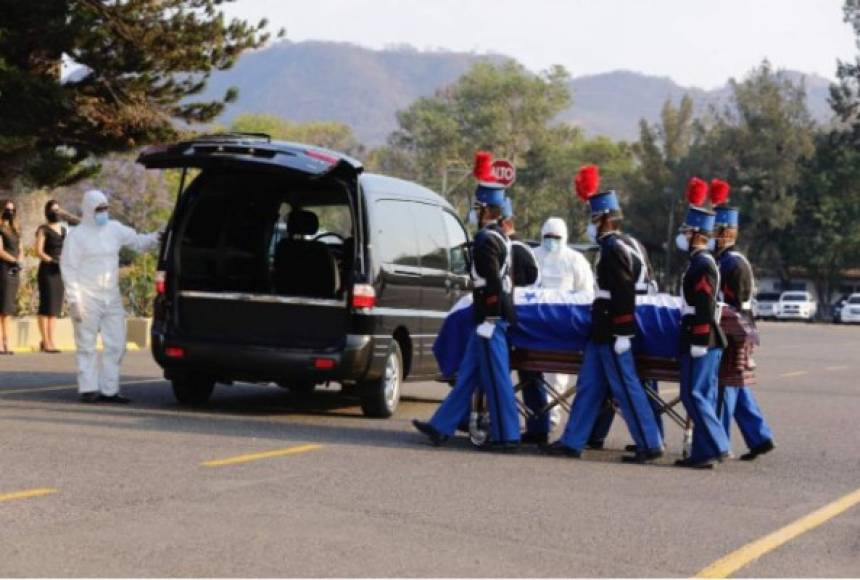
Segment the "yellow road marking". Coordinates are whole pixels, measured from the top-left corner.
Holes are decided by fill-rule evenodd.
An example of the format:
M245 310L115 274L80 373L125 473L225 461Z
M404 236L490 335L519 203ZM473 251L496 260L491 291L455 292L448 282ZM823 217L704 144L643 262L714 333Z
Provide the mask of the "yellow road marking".
M790 377L799 376L803 375L808 374L808 371L795 371L793 372L786 373L779 375L782 377Z
M201 466L210 467L217 467L256 461L258 460L284 456L298 454L320 449L323 445L315 444L306 444L272 451L241 455L224 459L207 461L200 464Z
M64 385L45 387L27 388L8 390L0 389L0 396L4 395L48 392L75 389L77 389L77 384L73 384L69 385ZM159 382L163 382L165 379L145 379L143 380L120 383L120 386L126 386L151 383Z
M39 488L35 489L3 494L0 494L0 502L22 499L41 496L57 493L59 490L52 488Z
M817 510L774 532L746 545L718 560L699 572L695 577L702 578L725 578L762 556L804 533L817 527L860 503L860 488L851 493Z

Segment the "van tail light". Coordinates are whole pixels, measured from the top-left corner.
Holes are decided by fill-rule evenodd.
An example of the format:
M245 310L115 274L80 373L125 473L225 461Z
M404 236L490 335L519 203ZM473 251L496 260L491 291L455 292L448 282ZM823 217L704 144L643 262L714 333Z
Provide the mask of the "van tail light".
M314 365L315 369L320 370L332 370L335 366L335 360L327 358L318 358L314 360Z
M162 271L157 271L155 274L155 290L157 295L164 295L166 291L166 272Z
M369 309L374 307L376 302L376 294L373 286L366 284L357 284L353 286L351 303L353 308L362 309Z
M165 347L165 355L169 358L180 359L185 357L185 352L184 348L178 347Z

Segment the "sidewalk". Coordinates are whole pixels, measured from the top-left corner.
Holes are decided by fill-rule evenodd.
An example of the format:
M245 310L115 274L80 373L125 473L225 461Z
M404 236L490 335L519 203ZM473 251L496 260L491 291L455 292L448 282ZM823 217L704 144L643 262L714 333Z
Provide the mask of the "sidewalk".
M9 349L17 353L28 353L39 352L40 337L37 317L23 317L21 318L12 318L9 323L10 334L8 338ZM151 319L143 318L127 318L127 349L131 351L149 349L150 335ZM55 320L54 335L56 347L62 351L75 351L74 336L71 319L67 318ZM98 348L101 349L101 340L99 339Z

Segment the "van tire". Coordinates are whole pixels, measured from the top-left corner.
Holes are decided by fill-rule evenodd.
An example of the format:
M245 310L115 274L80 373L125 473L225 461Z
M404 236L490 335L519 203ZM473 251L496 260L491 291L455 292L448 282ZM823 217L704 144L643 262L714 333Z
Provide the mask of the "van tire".
M197 406L206 404L210 398L215 386L215 381L204 376L196 375L182 375L172 379L172 388L175 397L180 404L193 406Z
M396 340L392 340L385 361L382 376L377 380L364 382L361 386L361 405L364 416L372 418L390 418L396 410L399 402L403 380L403 359L400 347Z

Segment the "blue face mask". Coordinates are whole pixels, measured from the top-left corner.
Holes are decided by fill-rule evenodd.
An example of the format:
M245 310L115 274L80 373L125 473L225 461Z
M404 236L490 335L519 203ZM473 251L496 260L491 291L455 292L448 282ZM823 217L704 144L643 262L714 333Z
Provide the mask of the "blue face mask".
M549 252L554 252L559 250L561 246L560 240L553 238L543 238L543 247Z
M107 224L109 220L109 216L107 211L101 211L95 213L94 218L95 223L100 226L103 226Z

